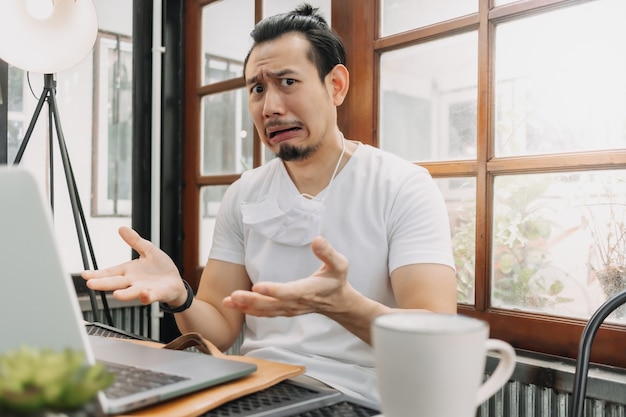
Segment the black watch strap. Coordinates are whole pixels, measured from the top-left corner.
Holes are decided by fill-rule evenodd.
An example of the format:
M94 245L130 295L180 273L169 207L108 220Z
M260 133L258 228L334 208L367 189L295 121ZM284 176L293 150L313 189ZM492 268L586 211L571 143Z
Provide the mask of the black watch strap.
M162 311L168 313L179 313L184 311L188 309L191 305L193 301L194 295L193 291L191 287L188 282L183 279L183 283L185 286L187 293L187 297L184 303L180 306L173 308L166 303L159 302L159 306Z

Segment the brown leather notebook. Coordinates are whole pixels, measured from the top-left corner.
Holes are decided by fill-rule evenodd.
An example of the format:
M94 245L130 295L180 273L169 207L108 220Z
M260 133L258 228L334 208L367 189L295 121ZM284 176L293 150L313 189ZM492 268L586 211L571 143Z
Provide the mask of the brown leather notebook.
M304 367L255 358L235 355L226 355L198 333L186 333L166 345L162 345L156 342L144 341L131 341L135 343L140 343L161 346L165 348L182 350L193 346L202 353L233 360L257 364L257 370L248 376L156 405L131 412L123 415L130 417L146 416L155 417L195 417L207 412L227 402L270 387L284 380L304 373Z

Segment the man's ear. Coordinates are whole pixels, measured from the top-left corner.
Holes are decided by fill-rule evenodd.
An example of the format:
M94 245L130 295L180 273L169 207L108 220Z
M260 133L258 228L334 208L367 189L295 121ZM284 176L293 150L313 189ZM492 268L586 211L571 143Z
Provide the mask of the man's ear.
M341 64L337 64L329 73L326 78L326 79L329 84L330 91L334 103L336 107L342 104L347 94L349 87L349 73L346 67Z

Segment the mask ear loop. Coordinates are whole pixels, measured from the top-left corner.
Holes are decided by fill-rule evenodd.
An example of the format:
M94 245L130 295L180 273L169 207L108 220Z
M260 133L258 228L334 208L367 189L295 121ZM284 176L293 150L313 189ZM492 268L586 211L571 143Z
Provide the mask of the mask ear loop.
M342 133L342 150L330 180L323 197L319 199L306 193L302 193L301 195L306 198L312 200L318 200L323 203L325 199L329 192L335 177L337 173L342 160L345 153L345 140Z

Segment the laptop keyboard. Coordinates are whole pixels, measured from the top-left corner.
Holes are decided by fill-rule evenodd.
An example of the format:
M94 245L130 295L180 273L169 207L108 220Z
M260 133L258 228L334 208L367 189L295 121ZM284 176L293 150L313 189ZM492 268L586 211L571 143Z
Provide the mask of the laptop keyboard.
M321 407L317 409L304 412L289 416L290 417L369 417L379 415L380 412L346 401L335 404Z
M87 334L90 335L118 338L126 339L143 340L153 340L147 337L130 332L101 323L96 322L86 323Z
M369 417L379 415L380 412L349 401L342 401L332 404L327 395L311 389L284 381L265 389L239 398L205 413L200 417L233 417L266 416L276 415L291 417ZM297 407L301 404L309 404L309 411L287 411Z
M115 380L113 384L103 392L109 398L119 398L156 388L178 382L188 378L175 375L161 373L139 368L109 363L104 363L106 369L115 375Z
M291 405L313 401L319 396L319 392L283 381L264 390L241 397L205 413L200 417L243 417L259 413L265 415L273 409L279 409ZM133 368L129 370L120 372L122 375L127 372L131 372L130 387L123 388L122 377L116 377L116 382L105 391L107 397L114 398L151 388L155 382L165 386L173 375L162 375L154 372ZM293 413L280 414L290 417L369 417L379 415L378 411L347 401L343 401L333 404L321 405L312 410ZM88 323L87 328L88 334L110 337L137 339L147 339L147 338L99 323ZM119 374L115 368L120 365L105 364L110 371ZM149 375L140 376L144 372ZM180 380L185 378L174 376Z

